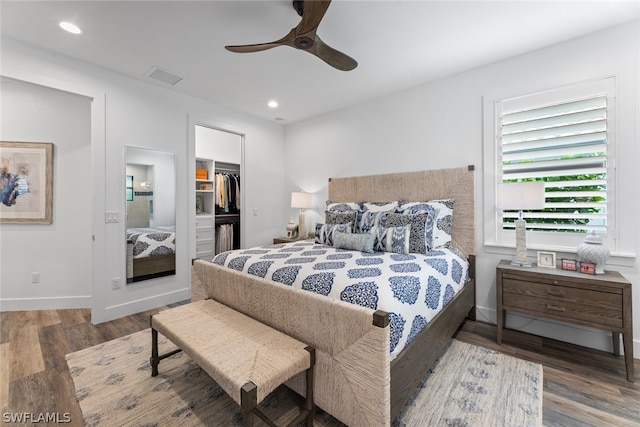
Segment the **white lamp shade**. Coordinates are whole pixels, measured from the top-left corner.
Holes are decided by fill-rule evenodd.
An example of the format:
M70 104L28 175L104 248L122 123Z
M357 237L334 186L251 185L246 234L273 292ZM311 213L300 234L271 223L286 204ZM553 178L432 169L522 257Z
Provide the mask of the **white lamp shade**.
M313 207L313 196L311 193L299 192L291 192L291 207L294 208L307 209Z
M544 182L538 181L533 182L521 182L499 183L497 195L497 208L503 210L530 210L543 209L545 206L545 191Z

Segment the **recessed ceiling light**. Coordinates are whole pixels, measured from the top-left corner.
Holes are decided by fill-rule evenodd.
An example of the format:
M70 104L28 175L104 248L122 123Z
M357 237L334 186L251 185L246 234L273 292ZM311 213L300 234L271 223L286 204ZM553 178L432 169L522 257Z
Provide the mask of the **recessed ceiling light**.
M64 21L66 22L61 22L60 21L59 26L66 31L73 34L79 34L82 32L80 28L74 24L69 22Z
M274 100L272 100L268 102L268 106L271 108L275 108L278 107L278 102Z

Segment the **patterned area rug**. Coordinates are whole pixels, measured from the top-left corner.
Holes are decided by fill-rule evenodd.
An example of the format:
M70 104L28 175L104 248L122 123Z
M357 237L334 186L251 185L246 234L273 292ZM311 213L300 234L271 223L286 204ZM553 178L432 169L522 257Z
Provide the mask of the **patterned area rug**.
M86 426L226 426L243 424L242 412L233 400L203 371L181 352L160 362L158 377L152 377L149 362L151 335L148 329L134 334L70 354L66 357ZM542 426L542 369L540 365L524 361L483 348L452 340L448 349L396 420L393 426ZM282 385L262 403L263 411L276 419L279 425L285 424L297 416L297 406L303 399ZM314 422L315 426L342 426L342 423L320 410ZM159 346L161 354L175 346L160 335ZM260 420L256 420L256 426L266 425Z

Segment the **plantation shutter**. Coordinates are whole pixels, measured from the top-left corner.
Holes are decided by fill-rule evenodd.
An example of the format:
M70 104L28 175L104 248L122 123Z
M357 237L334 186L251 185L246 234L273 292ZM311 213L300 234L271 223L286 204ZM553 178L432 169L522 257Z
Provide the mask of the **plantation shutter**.
M591 230L606 232L607 218L607 94L599 94L590 97L528 108L522 108L522 103L513 106L507 101L502 101L499 128L499 141L502 163L502 181L545 181L545 210L524 213L528 229L543 231L584 232ZM519 213L504 211L502 222L502 229L513 229L513 221Z

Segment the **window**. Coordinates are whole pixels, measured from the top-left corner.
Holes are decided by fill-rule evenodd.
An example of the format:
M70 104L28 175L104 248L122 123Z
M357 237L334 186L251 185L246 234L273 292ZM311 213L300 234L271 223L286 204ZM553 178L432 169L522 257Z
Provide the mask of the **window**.
M126 201L133 201L134 199L133 177L132 175L131 175L127 175L126 178Z
M591 82L539 93L494 101L495 136L490 140L495 141L493 150L496 180L493 184L494 195L497 182L524 181L543 181L545 185L545 209L537 211L528 211L523 214L527 223L528 241L534 245L559 247L566 246L575 248L586 232L594 230L609 241L611 237L615 218L612 214L613 184L612 152L614 136L612 122L614 106L613 79L604 79L595 82ZM495 244L513 242L513 223L518 216L516 211L496 211L494 226Z

